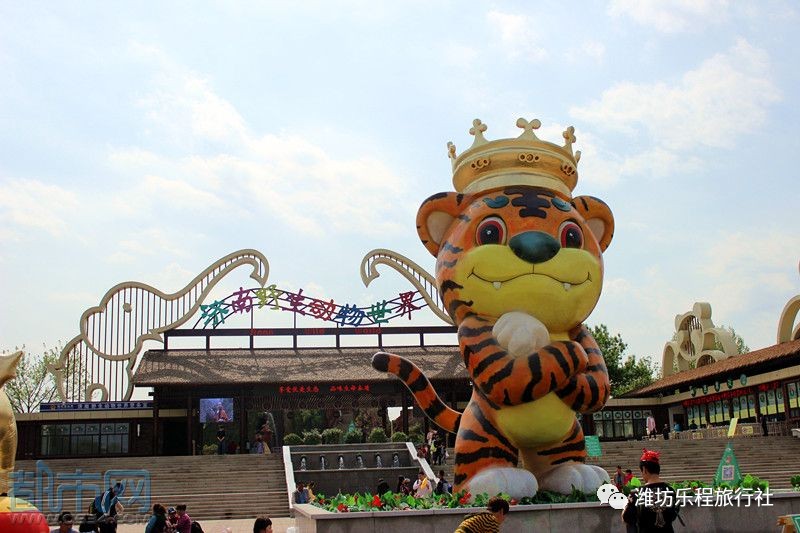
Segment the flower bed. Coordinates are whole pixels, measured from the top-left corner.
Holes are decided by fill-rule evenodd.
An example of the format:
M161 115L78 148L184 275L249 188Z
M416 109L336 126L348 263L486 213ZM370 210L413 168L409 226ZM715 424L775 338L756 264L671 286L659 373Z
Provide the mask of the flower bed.
M472 495L467 492L431 496L422 498L390 492L381 495L369 493L341 494L329 497L319 493L313 505L333 513L412 510L470 508L475 507L481 508L487 505L489 494ZM527 497L516 500L505 494L496 495L509 501L510 505L526 505L598 502L597 494L587 494L578 490L574 490L568 495L547 491L540 491L532 497ZM746 473L739 484L722 483L719 487L733 489L737 488L766 491L768 487L768 482ZM675 490L688 489L695 492L702 488L713 486L697 480L669 483ZM623 492L627 495L634 486L626 485Z
M473 496L467 492L462 492L454 494L434 495L422 498L390 492L380 495L367 493L345 494L339 494L329 498L322 494L317 494L317 500L312 504L331 512L352 512L434 509L485 507L489 499L489 495L485 493ZM571 494L565 495L548 491L540 491L533 497L516 500L505 494L497 495L507 500L511 505L550 504L559 503L598 502L597 494L586 494L575 489Z

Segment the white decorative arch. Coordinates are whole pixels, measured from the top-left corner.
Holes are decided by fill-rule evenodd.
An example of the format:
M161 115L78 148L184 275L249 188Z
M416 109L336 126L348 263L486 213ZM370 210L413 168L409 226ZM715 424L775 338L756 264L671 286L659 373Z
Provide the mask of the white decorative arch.
M777 343L782 343L800 339L800 323L795 325L797 317L800 312L800 295L797 295L788 301L784 308L780 317L778 326Z
M243 249L221 258L205 269L182 289L174 293L167 294L149 285L134 281L121 283L108 290L97 305L86 310L80 317L79 334L67 343L56 362L47 368L53 375L61 401L90 401L94 392L100 391L102 401L129 400L133 391L133 371L144 342L148 340L163 342L162 333L185 323L195 314L210 291L217 283L235 269L244 266L252 267L251 278L264 288L270 271L266 257L257 250Z
M715 326L711 319L712 310L710 304L705 302L696 302L692 310L682 315L677 315L675 319L675 330L674 339L665 344L662 360L662 375L667 376L676 372L673 368L677 364L677 373L694 367L699 367L718 361L726 359L739 353L736 343L730 331ZM718 341L723 350L715 349Z

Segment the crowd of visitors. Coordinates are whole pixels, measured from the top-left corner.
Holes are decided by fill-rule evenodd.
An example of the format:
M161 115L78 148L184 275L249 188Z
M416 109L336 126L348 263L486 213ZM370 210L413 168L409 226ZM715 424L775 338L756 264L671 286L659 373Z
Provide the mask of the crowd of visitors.
M271 453L271 448L270 443L272 442L273 432L265 418L261 418L257 424L257 428L252 441L246 444L249 448L249 453L254 454L267 454ZM217 427L216 440L217 450L217 454L221 455L237 453L239 446L234 440L229 439L224 425L220 423Z
M446 437L443 433L437 432L432 429L426 434L425 441L417 450L419 458L423 458L431 464L439 465L446 464L446 460L450 457L447 451Z
M433 494L452 494L452 485L446 480L444 470L439 471L439 477L435 485L429 480L424 471L420 470L416 481L412 484L411 479L399 476L396 488L394 492L403 495L410 495L416 497L427 497ZM381 477L376 494L383 494L389 490L388 484Z
M145 528L145 533L203 533L202 528L198 522L192 520L186 511L187 507L185 504L180 504L174 507L165 508L162 504L156 503L153 507L153 513Z
M77 532L73 527L75 521L72 513L66 511L59 514L58 519L58 527L50 533L115 533L118 525L117 515L123 511L118 501L121 486L117 485L96 498L91 507L91 514L84 515L81 521ZM145 533L204 533L199 523L193 521L186 511L187 507L184 503L167 509L162 505L157 503L153 505L152 514L145 527Z

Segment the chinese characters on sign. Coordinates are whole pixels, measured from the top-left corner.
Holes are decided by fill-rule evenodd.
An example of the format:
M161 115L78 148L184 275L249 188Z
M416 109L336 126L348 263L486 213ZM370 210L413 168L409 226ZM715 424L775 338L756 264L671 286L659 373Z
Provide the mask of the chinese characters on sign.
M316 393L320 391L319 387L315 385L295 385L291 386L279 386L279 394L300 393Z
M362 391L367 392L370 390L370 386L368 384L362 385L355 385L352 384L348 385L331 385L329 388L331 392L360 392Z
M653 490L645 488L639 491L636 504L648 507L670 507L681 506L718 507L734 506L741 507L759 507L774 506L770 501L772 494L769 489L765 491L739 488L733 489L727 488L697 487L693 489L683 488L674 491L658 489Z
M316 385L286 385L284 386L279 386L278 391L281 394L318 393L322 390ZM328 389L329 392L370 392L370 384L346 384L344 385L330 385Z
M247 289L242 288L225 298L200 306L201 315L194 327L198 326L216 328L233 315L251 313L254 308L261 309L265 307L269 309L286 311L334 323L344 327L358 327L364 325L377 325L388 323L390 319L406 317L410 320L413 312L418 311L427 305L422 295L416 291L400 292L397 297L391 300L382 300L361 308L355 304L336 304L333 299L323 300L304 295L301 288L296 293L279 289L273 284L263 288Z

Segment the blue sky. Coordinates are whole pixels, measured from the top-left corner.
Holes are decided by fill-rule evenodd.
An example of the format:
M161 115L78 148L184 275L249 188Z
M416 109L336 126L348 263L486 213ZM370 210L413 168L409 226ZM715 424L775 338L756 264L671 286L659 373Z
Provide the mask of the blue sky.
M0 7L0 184L0 348L67 341L76 334L79 315L119 281L140 280L166 291L176 291L214 260L240 248L257 248L271 260L271 282L339 302L366 304L410 289L399 276L388 272L366 289L357 272L363 255L374 247L392 248L432 270L433 261L416 237L414 221L417 206L430 194L453 189L445 142L452 140L461 150L471 142L467 130L476 116L488 124L488 139L514 135L517 116L541 119L543 136L557 140L564 127L573 123L582 157L577 193L605 198L616 216L616 235L606 254L606 288L589 323L604 322L630 343L631 352L660 362L663 345L672 337L674 315L689 311L694 301L710 301L715 323L733 326L753 349L774 343L780 309L799 290L796 163L798 147L798 9L791 2L659 1L618 0L604 3L348 2L259 3L211 2L138 3L55 3L7 2ZM249 280L243 271L219 287L221 297ZM264 325L286 320L273 314L258 317ZM437 323L433 314L418 315L416 323Z

